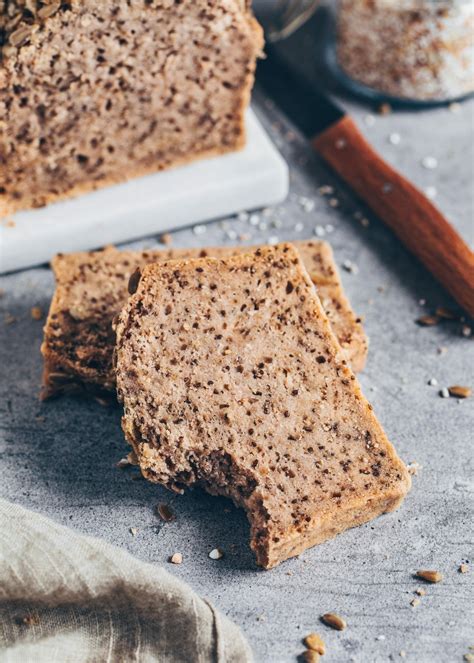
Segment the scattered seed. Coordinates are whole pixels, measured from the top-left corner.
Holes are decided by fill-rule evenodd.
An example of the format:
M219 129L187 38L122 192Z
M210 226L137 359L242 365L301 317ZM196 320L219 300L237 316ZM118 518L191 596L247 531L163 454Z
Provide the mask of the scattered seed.
M401 138L400 134L396 133L391 133L388 138L389 142L393 145L397 145L400 144L401 140Z
M303 652L301 656L302 660L306 663L319 663L320 659L320 654L315 651L308 649Z
M419 588L415 590L415 592L418 596L422 596L426 595L426 590L422 588Z
M463 657L464 661L465 661L468 663L474 663L474 654L470 653L466 653Z
M406 656L406 652L405 650L401 650L399 653L399 655L401 658L405 658Z
M454 320L458 319L458 317L455 312L445 307L440 306L436 308L435 315L441 318L449 320Z
M176 517L173 511L166 503L161 503L156 506L156 511L160 518L165 522L169 522L174 521Z
M410 605L413 607L417 607L420 603L420 599L418 598L414 598L410 601Z
M219 548L215 548L209 552L209 558L214 559L212 560L217 560L221 559L224 555L223 551Z
M321 195L330 195L334 193L334 189L332 186L328 185L324 185L318 188L318 193Z
M39 306L35 306L31 308L31 318L37 321L41 320L43 316L43 312L41 308Z
M421 326L433 326L437 325L440 321L439 317L434 315L424 315L417 319L415 322Z
M416 577L420 578L430 583L440 583L443 579L443 575L439 571L431 570L420 570L415 573Z
M448 391L450 396L463 399L471 396L472 392L471 388L464 386L455 385L448 387Z
M391 113L392 109L389 103L382 103L377 109L379 114L383 116L389 115Z
M167 246L171 245L173 241L172 235L168 233L165 233L161 235L159 239L160 243L161 243Z
M334 629L341 631L345 629L347 625L344 619L338 615L334 613L326 613L320 618L324 623Z
M130 527L129 532L130 530L130 533L134 536L136 536L138 532L138 529L135 527Z
M421 162L422 166L426 169L432 170L437 168L438 164L438 162L436 158L432 156L427 156L423 158Z
M386 640L386 636L384 635L379 635L374 638L378 641L384 641Z
M439 392L439 396L442 398L449 398L450 394L449 395L449 390L446 388L442 388Z
M437 382L436 378L431 378L428 382L427 384L430 386L437 386L438 384L438 380Z
M177 552L170 557L169 561L173 564L181 564L183 560L183 557L181 553Z
M469 565L464 563L462 563L459 567L459 572L463 574L468 573L469 569Z
M325 643L319 635L315 633L311 633L305 637L303 642L307 648L316 652L321 655L325 655Z

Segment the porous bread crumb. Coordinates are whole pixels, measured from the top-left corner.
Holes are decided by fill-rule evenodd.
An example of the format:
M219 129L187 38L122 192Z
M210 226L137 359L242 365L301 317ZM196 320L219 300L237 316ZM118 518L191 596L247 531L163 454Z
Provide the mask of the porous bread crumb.
M251 250L247 247L215 247L204 249L173 249L153 251L119 251L111 246L102 251L77 253L57 256L52 264L56 279L56 288L46 324L42 351L45 361L43 398L84 388L115 391L115 377L112 359L115 338L111 322L127 299L129 278L135 269L156 261L214 256L226 256ZM368 342L360 320L353 311L342 287L330 246L325 242L306 240L295 244L317 288L323 306L346 357L355 371L361 370L365 364Z
M251 545L261 566L269 568L346 529L399 506L410 485L409 475L388 441L344 359L310 279L296 250L290 245L281 245L222 260L208 259L156 263L145 267L136 291L118 317L116 356L118 397L124 405L123 430L137 455L144 477L181 493L186 486L198 484L213 494L225 495L246 509L251 524Z
M256 59L263 46L262 30L251 14L250 5L239 0L115 0L71 0L59 3L56 12L54 3L14 0L7 3L8 18L0 28L0 119L5 130L0 132L0 216L33 207L167 168L195 159L241 149L245 142L244 116L253 82Z

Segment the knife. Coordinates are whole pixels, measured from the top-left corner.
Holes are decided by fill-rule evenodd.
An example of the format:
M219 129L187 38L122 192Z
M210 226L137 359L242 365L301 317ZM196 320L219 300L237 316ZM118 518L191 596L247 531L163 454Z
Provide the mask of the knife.
M470 316L474 318L474 254L450 223L422 192L383 160L369 144L349 115L301 74L295 71L271 48L267 48L267 57L259 62L257 69L257 82L309 141L314 149L332 168L339 176L395 234L438 280Z

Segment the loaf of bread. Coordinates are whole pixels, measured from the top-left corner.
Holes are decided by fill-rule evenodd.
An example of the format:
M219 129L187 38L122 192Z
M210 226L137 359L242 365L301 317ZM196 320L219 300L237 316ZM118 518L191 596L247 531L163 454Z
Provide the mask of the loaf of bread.
M346 362L302 261L292 245L281 245L230 258L173 261L149 265L131 280L133 294L118 317L116 355L117 394L124 407L123 430L135 452L144 477L179 492L188 486L199 485L212 493L227 496L247 511L251 529L251 545L259 565L267 569L342 531L398 507L410 486L409 474L392 447Z
M0 0L0 215L36 206L166 168L201 157L223 153L241 148L245 140L243 118L252 85L256 59L262 48L262 33L245 0Z
M56 394L84 388L115 391L115 376L112 364L112 356L115 339L111 322L128 298L127 281L135 269L157 261L203 257L210 255L216 257L248 251L248 247L235 247L216 247L205 249L173 249L137 252L122 251L109 247L101 251L56 256L52 264L56 280L56 288L46 325L42 350L45 362L43 397L47 398ZM343 291L330 246L326 242L307 240L295 243L313 280L317 286L320 298L344 353L354 370L360 370L364 365L367 352L367 339L359 319L355 315Z

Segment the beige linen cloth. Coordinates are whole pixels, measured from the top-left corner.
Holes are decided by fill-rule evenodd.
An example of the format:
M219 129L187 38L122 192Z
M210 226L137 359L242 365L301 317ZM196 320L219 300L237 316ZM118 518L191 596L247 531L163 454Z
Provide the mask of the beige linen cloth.
M105 662L222 663L246 663L252 660L251 652L239 629L184 584L160 567L141 562L125 552L102 541L78 534L22 507L0 500L0 663L101 663Z

